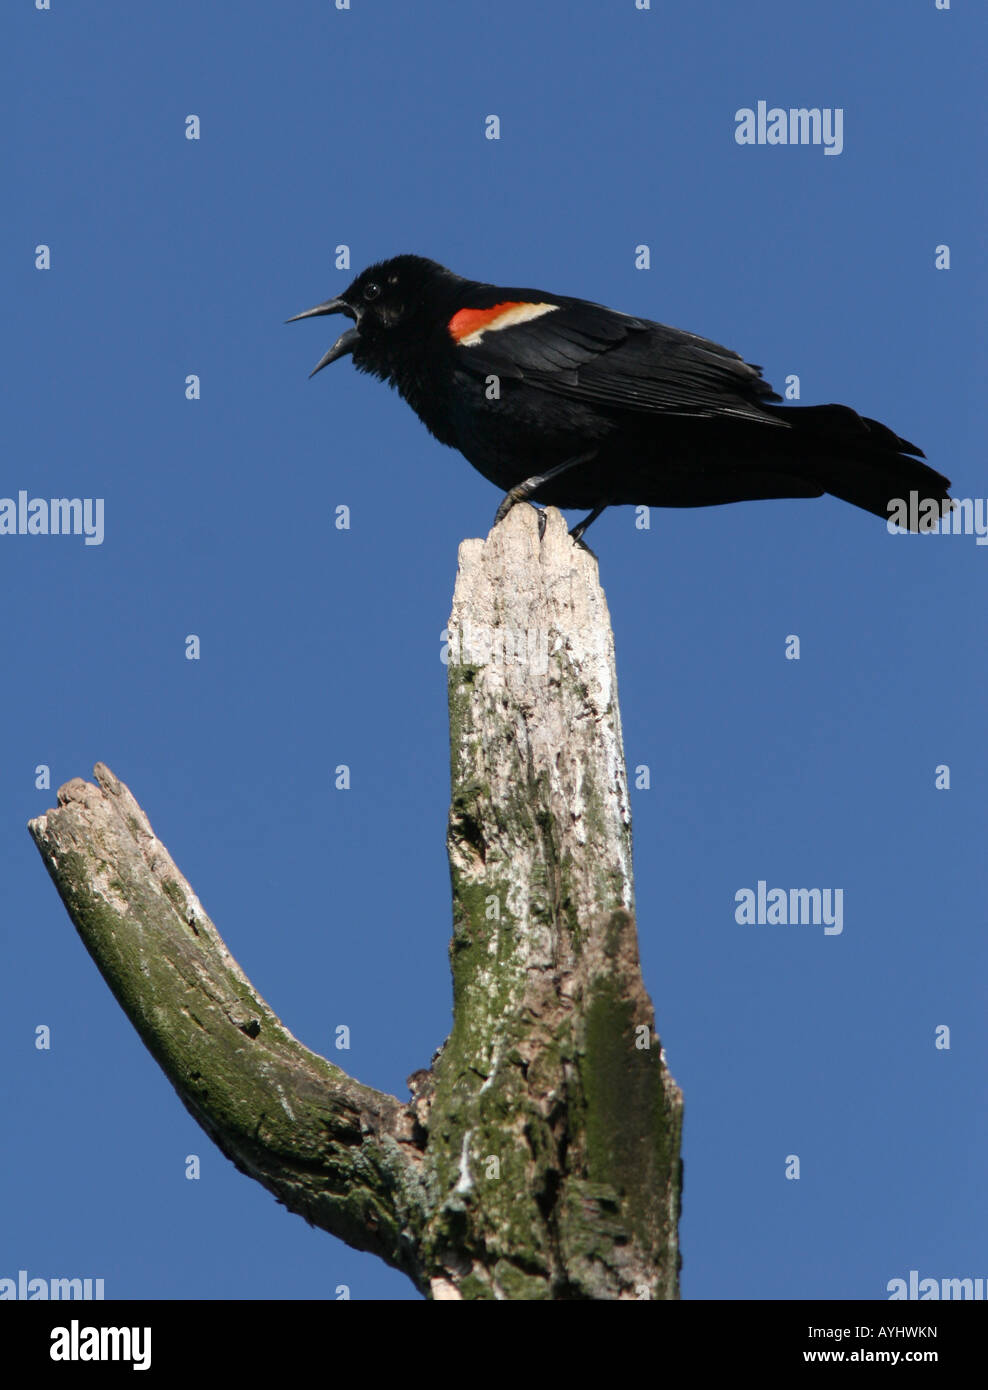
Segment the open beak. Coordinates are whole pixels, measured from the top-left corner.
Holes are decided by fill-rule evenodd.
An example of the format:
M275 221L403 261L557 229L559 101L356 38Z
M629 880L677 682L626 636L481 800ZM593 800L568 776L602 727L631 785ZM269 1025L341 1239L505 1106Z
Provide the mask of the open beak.
M359 328L355 327L345 330L318 362L310 374L310 379L325 366L352 351L359 340ZM308 318L336 313L343 313L352 318L356 318L353 309L341 299L337 298L325 302L289 318L286 323Z

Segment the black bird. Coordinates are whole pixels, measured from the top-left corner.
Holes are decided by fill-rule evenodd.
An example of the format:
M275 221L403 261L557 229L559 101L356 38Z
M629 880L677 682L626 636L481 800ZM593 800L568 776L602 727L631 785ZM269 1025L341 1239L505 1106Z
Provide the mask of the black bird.
M572 530L576 540L607 505L692 507L768 498L818 497L827 492L888 520L890 500L916 493L947 511L949 480L921 461L922 451L881 424L842 405L785 406L755 366L710 340L586 301L532 289L497 286L460 277L432 260L402 254L364 270L344 293L288 320L340 313L355 321L320 359L312 374L349 352L356 367L395 386L438 440L459 450L483 475L506 492L494 523L521 499L590 513Z

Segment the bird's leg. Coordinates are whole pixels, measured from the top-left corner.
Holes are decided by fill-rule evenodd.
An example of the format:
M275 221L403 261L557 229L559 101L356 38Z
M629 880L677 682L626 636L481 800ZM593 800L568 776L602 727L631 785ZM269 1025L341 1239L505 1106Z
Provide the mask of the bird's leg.
M500 523L516 503L530 499L544 484L563 473L589 461L595 457L596 451L591 451L562 462L544 473L530 477L508 491L500 504L494 519L494 526Z
M607 503L602 503L593 509L582 521L572 528L569 533L574 542L582 545L582 538L586 530L600 515L606 508Z

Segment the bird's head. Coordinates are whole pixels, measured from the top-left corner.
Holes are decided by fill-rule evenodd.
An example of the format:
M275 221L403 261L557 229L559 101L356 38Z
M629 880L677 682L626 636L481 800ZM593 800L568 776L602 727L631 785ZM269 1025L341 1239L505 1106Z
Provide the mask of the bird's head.
M355 365L383 377L389 374L392 350L414 338L424 339L435 322L436 292L441 286L459 284L459 278L434 261L414 255L401 255L369 267L359 274L342 294L292 317L286 323L339 312L354 321L354 326L342 333L315 366L310 376L344 355L352 353Z

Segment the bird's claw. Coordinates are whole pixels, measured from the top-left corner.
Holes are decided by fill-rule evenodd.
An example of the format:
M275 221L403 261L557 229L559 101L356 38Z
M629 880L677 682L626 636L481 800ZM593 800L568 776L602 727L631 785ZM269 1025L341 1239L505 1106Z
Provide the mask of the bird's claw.
M502 500L495 515L493 526L496 527L507 515L517 502L523 500L523 493L521 488L514 488L508 492Z

